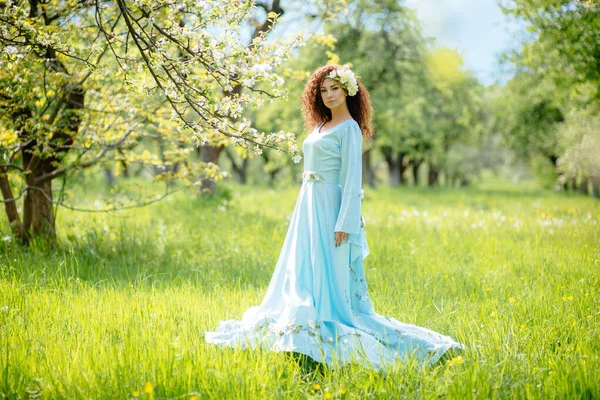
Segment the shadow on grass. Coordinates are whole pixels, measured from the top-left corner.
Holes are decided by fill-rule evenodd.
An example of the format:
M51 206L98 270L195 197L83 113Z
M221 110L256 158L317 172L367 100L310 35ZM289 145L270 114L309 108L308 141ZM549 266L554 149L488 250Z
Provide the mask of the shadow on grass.
M26 248L14 242L0 241L0 257L7 261L0 261L0 278L43 287L54 287L83 282L96 286L122 287L131 285L155 287L192 285L200 289L211 289L215 287L266 287L276 262L276 258L284 239L273 240L277 231L281 232L286 222L284 218L278 220L256 213L247 213L240 207L229 207L226 212L221 211L222 200L200 198L191 200L188 198L147 207L139 219L126 216L101 222L85 220L85 226L68 219L57 229L66 229L67 235L60 235L58 243L52 244L42 239L35 240Z
M300 369L305 380L312 381L316 379L320 379L325 377L326 372L332 372L334 371L343 373L348 370L357 365L350 364L339 367L334 370L324 363L318 362L309 356L298 352L284 352L287 359L295 363ZM449 361L454 360L456 357L465 355L465 350L454 348L452 348L447 351L435 362L429 368L433 370L437 370L442 369L447 366ZM380 373L383 379L387 378L388 375L385 371Z

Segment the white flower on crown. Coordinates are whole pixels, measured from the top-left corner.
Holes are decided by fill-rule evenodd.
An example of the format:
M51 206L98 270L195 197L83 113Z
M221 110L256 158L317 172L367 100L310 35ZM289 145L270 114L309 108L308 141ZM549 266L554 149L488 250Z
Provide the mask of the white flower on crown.
M349 96L354 96L358 91L358 86L355 75L350 69L345 68L333 69L329 74L327 78L333 79L339 82L347 91Z

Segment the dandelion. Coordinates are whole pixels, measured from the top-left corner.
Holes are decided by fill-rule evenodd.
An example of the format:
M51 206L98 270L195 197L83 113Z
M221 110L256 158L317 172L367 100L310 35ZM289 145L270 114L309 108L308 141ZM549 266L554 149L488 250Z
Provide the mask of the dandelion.
M343 388L339 388L338 392L340 392L338 393L342 395L344 394L348 391L347 390Z
M325 393L324 398L326 399L330 399L332 396L332 394L330 393Z
M520 327L519 327L521 331L525 329L526 328L526 324L520 324Z
M515 298L511 296L511 297L508 298L508 300L510 303L514 303L515 302Z
M140 392L138 391L134 391L133 394L134 397L138 397L140 396Z
M153 384L149 381L147 381L144 386L143 392L144 391L146 393L152 393L154 388Z
M459 365L463 363L464 362L464 358L462 356L458 356L451 359L452 360L447 360L448 365L450 366L455 365Z
M314 390L317 391L321 389L320 384L314 384L313 387Z

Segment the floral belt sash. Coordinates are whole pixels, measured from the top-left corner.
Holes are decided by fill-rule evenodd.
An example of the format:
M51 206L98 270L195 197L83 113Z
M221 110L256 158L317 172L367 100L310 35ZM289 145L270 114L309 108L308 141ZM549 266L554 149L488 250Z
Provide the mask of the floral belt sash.
M302 175L302 180L305 182L319 182L324 181L324 179L322 175L317 173L313 171L304 171Z
M329 173L325 173L313 171L303 171L302 178L303 182L325 183L330 184L334 184L338 185L340 182L340 174L333 172Z

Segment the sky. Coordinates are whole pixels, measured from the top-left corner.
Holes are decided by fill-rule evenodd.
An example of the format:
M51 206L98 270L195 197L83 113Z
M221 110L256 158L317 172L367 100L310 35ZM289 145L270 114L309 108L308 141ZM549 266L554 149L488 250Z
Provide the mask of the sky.
M513 48L515 41L514 35L521 30L520 26L509 17L503 14L498 4L498 0L406 0L403 4L408 7L415 9L423 27L425 36L435 37L438 45L456 50L462 55L465 62L465 68L472 70L481 83L488 85L498 81L502 84L513 75L508 71L503 71L498 62L498 55L505 50Z

